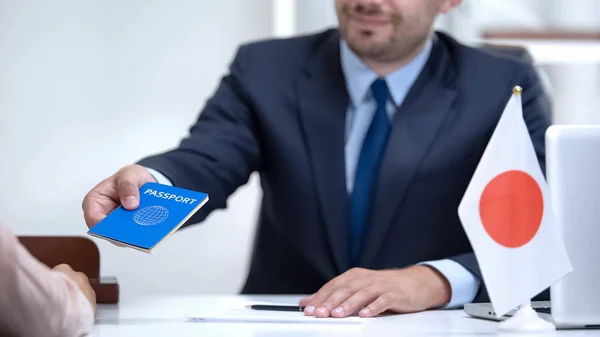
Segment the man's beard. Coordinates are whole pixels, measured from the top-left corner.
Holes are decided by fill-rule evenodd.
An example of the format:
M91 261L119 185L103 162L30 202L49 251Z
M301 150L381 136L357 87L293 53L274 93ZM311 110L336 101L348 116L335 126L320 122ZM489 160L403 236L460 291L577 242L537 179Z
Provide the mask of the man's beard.
M428 35L420 36L408 36L401 34L391 34L388 39L381 41L369 41L367 37L355 37L349 36L345 39L350 49L355 53L362 58L366 58L380 62L388 62L402 60L414 54L416 50L424 44L428 37Z
M391 34L384 40L375 41L371 40L369 36L375 33L368 31L356 31L350 34L349 29L343 25L340 28L340 32L352 51L361 57L381 62L385 62L401 60L414 54L415 50L422 46L428 37L429 32L421 33L415 35L415 32L405 31L405 26L409 26L407 21L400 15L394 14L390 19L392 30ZM361 15L378 15L382 14L381 6L373 5L369 6L357 5L342 7L342 12L345 18L349 18L356 14Z

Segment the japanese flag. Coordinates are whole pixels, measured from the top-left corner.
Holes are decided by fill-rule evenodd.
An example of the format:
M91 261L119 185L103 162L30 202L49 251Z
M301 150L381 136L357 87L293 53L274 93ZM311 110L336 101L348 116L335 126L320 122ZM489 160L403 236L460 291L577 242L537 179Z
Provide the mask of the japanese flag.
M498 317L523 304L556 282L572 270L563 241L558 230L547 186L522 114L521 87L515 87L461 202L458 211L462 224L474 250L494 309Z

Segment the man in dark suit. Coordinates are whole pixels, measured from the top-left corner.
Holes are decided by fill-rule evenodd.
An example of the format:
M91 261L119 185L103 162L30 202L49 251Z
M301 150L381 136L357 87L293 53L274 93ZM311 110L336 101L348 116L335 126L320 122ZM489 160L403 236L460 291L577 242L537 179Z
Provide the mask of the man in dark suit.
M256 171L260 173L263 195L258 230L249 273L242 292L248 294L313 294L302 300L307 315L343 317L358 311L366 318L386 311L411 312L440 307L450 307L488 299L478 266L457 214L458 205L515 85L523 87L523 114L542 166L544 161L544 135L549 123L549 108L540 83L531 66L464 46L445 34L432 32L435 17L458 6L461 0L336 0L339 28L313 35L252 43L240 48L228 72L187 136L176 149L141 160L138 164L127 166L92 189L82 202L87 225L92 227L120 203L130 210L138 207L138 188L145 182L154 181L209 193L210 201L187 224L200 222L213 210L226 207L226 199Z

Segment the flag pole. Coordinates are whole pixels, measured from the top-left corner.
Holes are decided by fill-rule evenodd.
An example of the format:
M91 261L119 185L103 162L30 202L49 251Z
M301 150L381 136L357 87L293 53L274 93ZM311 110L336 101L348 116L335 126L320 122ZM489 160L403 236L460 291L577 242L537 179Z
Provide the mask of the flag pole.
M540 317L537 312L533 309L531 300L527 300L526 302L519 306L517 310L513 316L504 321L499 324L498 331L502 333L551 333L556 330L555 325L551 322ZM513 95L521 95L523 90L519 85L513 87Z

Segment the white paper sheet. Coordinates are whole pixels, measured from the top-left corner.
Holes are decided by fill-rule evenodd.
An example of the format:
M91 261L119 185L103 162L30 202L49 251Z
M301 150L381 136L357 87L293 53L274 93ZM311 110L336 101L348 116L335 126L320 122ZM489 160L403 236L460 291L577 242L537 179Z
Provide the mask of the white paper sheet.
M353 316L344 318L317 318L313 316L306 316L301 312L277 311L268 311L256 310L245 308L246 305L266 304L273 305L289 305L289 303L283 303L261 302L259 303L228 299L224 299L216 310L195 313L187 317L188 322L210 322L255 323L316 324L355 325L360 325L368 321L368 318L361 318L357 316Z

